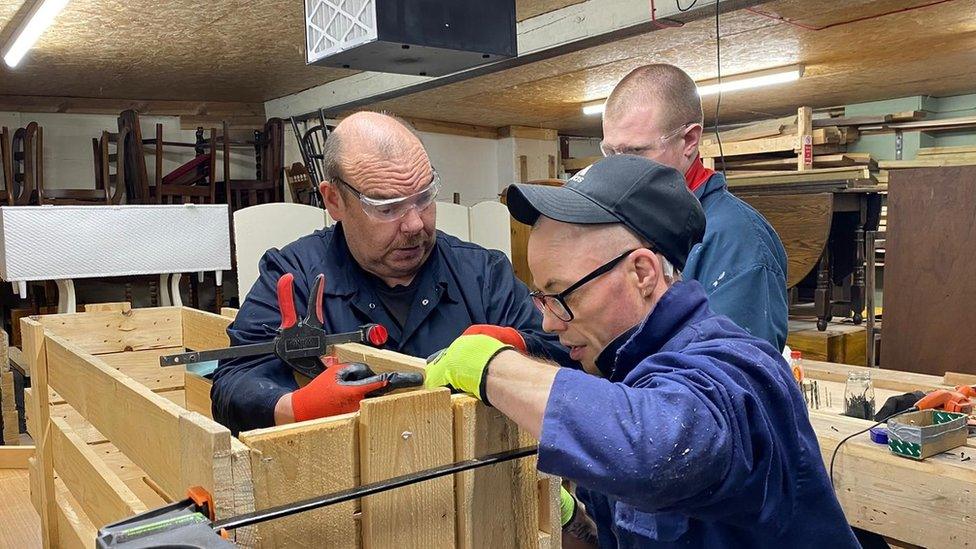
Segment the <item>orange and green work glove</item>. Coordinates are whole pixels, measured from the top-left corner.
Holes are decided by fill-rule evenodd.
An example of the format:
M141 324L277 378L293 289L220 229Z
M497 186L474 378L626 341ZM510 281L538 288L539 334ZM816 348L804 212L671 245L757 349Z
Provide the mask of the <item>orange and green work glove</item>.
M465 330L461 335L474 335L479 334L491 336L501 342L512 346L521 353L527 353L526 345L523 337L518 330L512 328L486 324L474 324Z
M419 386L423 384L423 376L417 373L389 372L377 375L366 364L358 363L337 364L329 367L305 386L292 393L292 401L293 413L296 421L303 421L357 411L361 400L366 397L378 396L399 388Z
M488 405L485 379L489 362L500 352L516 348L492 337L480 334L474 335L463 335L457 339L447 348L434 357L426 368L425 388L434 388L446 386L475 396Z

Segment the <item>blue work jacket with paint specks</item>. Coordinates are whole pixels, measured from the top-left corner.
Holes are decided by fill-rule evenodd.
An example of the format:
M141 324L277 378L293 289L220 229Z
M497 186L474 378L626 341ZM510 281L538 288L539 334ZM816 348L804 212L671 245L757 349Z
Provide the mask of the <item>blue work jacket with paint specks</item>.
M325 274L324 308L326 329L332 333L354 331L364 323L380 323L389 329L389 339L384 348L424 358L446 347L472 324L490 324L514 327L522 334L530 354L550 358L562 364L578 367L555 337L541 332L541 315L532 303L525 285L515 277L511 264L502 252L489 250L438 231L434 249L417 276L418 288L402 331L392 320L348 250L341 224L318 231L282 248L269 250L260 261L260 275L227 331L232 345L266 342L274 337L281 318L276 295L277 280L286 272L295 276L295 301L298 314L304 316L309 292L316 275ZM215 419L235 432L272 426L275 403L285 394L298 388L291 368L272 355L223 360L215 371L212 392L212 411Z
M828 542L832 549L859 547L831 487L803 398L787 364L772 345L743 331L730 320L711 311L701 284L692 281L675 283L642 323L621 336L600 355L597 364L606 378L564 368L557 373L545 411L537 468L578 482L577 494L598 526L601 548L701 547L744 548L821 547Z
M703 241L694 248L688 258L683 274L685 279L699 280L708 295L710 307L716 312L727 316L746 331L769 342L777 349L783 350L788 332L788 307L786 281L787 261L785 250L777 233L756 210L729 192L724 175L717 173L693 193L701 202L707 221Z

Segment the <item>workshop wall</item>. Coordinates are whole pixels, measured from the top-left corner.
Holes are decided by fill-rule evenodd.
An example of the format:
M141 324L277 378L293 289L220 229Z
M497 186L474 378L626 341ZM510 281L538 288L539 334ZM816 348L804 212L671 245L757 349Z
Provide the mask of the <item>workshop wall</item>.
M94 165L91 138L100 136L103 130L117 131L117 115L0 112L0 125L5 126L12 132L35 120L43 129L44 186L53 189L86 188L92 187L94 182ZM141 116L140 121L144 140L154 137L156 123L163 123L163 136L166 141L195 142L194 130L181 130L179 116ZM254 178L254 162L253 155L244 150L232 156L231 171L234 178ZM193 149L164 147L164 174L193 157ZM154 157L147 152L146 160L148 175L152 181L155 171ZM217 168L219 180L223 179L222 157L218 157Z

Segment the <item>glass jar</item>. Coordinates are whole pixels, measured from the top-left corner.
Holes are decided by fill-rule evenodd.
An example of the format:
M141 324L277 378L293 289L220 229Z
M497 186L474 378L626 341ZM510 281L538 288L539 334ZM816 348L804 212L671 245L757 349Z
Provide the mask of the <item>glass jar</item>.
M851 417L863 419L873 420L875 413L875 394L870 371L853 371L849 373L845 389L845 415Z

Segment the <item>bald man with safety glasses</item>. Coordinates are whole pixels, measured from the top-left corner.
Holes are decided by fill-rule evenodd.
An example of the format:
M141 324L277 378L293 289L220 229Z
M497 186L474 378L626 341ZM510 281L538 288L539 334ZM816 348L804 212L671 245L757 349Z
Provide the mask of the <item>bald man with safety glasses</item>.
M533 354L568 365L574 364L556 336L543 333L540 314L532 304L527 287L516 277L505 254L465 242L436 230L435 213L440 181L419 138L398 119L379 113L361 112L345 118L327 140L324 151L325 182L319 187L329 214L337 222L334 227L317 231L282 248L269 250L260 262L260 276L227 332L233 345L271 341L282 318L276 295L277 280L287 272L295 276L295 301L301 316L316 275L325 274L324 309L326 331L333 333L355 331L365 323L380 323L390 331L385 348L423 358L445 348L462 333L489 333ZM422 382L377 376L366 367L332 366L300 389L290 367L274 356L236 358L222 362L215 373L212 394L214 417L235 432L356 411L362 398L386 392L405 383Z

